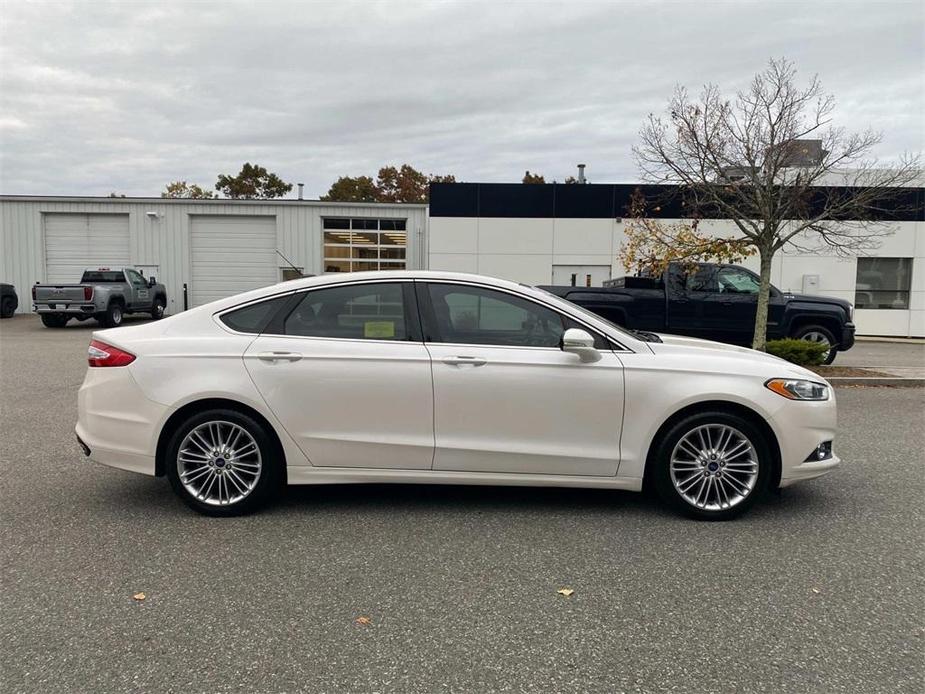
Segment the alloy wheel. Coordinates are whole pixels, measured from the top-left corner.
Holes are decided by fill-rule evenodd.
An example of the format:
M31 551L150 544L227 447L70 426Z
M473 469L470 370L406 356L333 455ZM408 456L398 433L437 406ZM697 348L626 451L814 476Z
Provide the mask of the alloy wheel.
M691 506L706 511L719 511L733 508L749 497L755 488L759 473L759 462L754 444L738 429L724 424L707 424L696 427L681 437L672 451L669 468L671 481L679 495Z
M802 340L826 345L829 347L823 355L823 360L827 360L831 351L831 343L828 337L823 333L816 331L811 331L804 334L801 338Z
M179 479L184 488L193 498L210 506L227 506L238 503L250 494L259 482L263 465L259 446L253 436L240 425L227 421L209 421L194 427L180 443L176 462Z

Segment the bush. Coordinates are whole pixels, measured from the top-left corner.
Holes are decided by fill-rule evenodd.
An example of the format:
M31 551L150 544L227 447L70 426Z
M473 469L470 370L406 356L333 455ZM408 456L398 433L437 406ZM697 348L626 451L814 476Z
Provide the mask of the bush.
M789 338L784 339L768 341L766 345L766 352L801 366L817 366L823 363L825 354L828 349L827 344Z

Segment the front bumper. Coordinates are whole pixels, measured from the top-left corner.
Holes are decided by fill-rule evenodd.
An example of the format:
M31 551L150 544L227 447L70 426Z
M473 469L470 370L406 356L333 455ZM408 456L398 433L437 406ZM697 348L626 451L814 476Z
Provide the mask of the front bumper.
M838 349L841 351L849 350L855 343L855 338L856 326L852 321L845 324L842 330L841 339Z
M44 304L33 304L33 311L39 314L48 313L76 315L91 315L100 311L94 304L86 304L82 303L76 304L55 303L51 302Z
M774 415L772 426L775 430L781 454L781 474L780 487L786 487L798 482L819 477L835 469L841 462L833 450L830 457L818 461L813 454L819 446L825 442L835 442L837 426L837 415L834 391L830 387L830 400L818 402L804 401L785 401Z

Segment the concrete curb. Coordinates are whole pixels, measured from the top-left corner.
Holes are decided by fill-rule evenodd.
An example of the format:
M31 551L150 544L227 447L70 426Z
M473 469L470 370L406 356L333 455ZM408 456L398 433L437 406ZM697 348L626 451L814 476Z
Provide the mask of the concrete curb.
M869 386L873 387L878 386L903 387L925 387L925 379L919 378L864 377L833 377L825 379L835 387L846 386Z

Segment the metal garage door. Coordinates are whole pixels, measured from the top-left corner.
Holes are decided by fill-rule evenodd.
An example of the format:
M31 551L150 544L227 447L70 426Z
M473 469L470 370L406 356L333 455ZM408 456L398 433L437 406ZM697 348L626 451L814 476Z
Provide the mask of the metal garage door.
M190 306L197 306L242 292L280 282L276 252L277 235L275 217L230 216L193 216L191 227L191 260L192 268Z
M129 239L129 216L122 214L58 214L46 213L44 217L46 270L45 281L52 284L75 283L79 281L83 270L87 267L109 266L118 267L130 264Z

